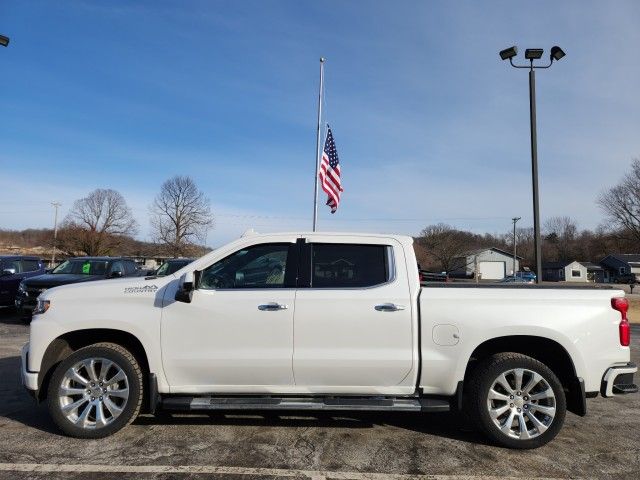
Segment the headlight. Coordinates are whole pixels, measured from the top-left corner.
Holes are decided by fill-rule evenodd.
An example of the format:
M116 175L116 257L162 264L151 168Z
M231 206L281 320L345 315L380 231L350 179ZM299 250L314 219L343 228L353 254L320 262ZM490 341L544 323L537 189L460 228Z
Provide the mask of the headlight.
M18 289L19 292L24 294L26 291L25 281L24 280L20 282Z
M44 314L50 307L50 300L45 300L38 298L37 300L37 304L32 313L35 315Z

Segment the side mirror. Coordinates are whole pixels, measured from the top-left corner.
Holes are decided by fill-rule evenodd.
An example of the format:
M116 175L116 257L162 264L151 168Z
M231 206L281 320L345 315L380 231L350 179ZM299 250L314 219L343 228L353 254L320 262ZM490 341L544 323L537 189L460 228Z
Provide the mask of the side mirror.
M7 276L14 275L16 272L15 268L6 268L8 269L3 269L0 276Z
M195 288L195 282L194 273L190 271L185 273L180 280L180 284L176 292L175 296L175 300L180 302L187 303L191 303L192 299L192 295Z

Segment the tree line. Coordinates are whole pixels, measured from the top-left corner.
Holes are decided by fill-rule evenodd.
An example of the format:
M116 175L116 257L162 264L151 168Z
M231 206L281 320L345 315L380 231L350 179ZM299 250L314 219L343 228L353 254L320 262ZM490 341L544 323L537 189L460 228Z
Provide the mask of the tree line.
M202 254L206 249L203 245L208 231L213 225L213 216L210 205L210 201L190 177L177 175L165 181L148 209L152 243L138 241L134 239L140 228L123 195L114 189L96 189L83 198L76 200L61 223L57 237L56 248L70 255L85 255L94 256L124 254L135 254L145 252L177 257ZM28 246L35 242L39 245L53 246L52 229L44 230L27 230L20 232L0 231L0 239Z
M604 222L594 230L580 229L575 219L565 216L551 217L542 224L542 262L569 261L577 260L597 262L607 255L614 253L640 253L640 158L632 162L631 168L618 184L602 192L596 200L605 216ZM415 248L419 262L424 269L441 272L448 272L454 269L455 259L471 251L482 248L494 247L513 252L513 231L500 234L477 234L441 223L425 227L415 239ZM516 229L517 254L523 258L520 265L534 268L534 232L532 227Z

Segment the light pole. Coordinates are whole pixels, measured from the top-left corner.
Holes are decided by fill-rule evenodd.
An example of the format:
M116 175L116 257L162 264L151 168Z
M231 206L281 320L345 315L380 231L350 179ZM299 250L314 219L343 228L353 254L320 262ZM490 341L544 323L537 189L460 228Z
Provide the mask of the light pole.
M516 277L516 267L517 251L516 230L516 225L517 221L521 219L521 217L514 217L513 219L512 217L513 227L513 269L514 281Z
M550 61L548 65L534 65L533 61L541 58L544 52L544 49L525 49L525 59L530 61L530 65L515 65L512 60L517 54L517 47L513 46L500 52L500 56L502 60L509 60L510 64L515 68L524 68L529 69L529 92L530 114L531 146L532 168L533 204L534 224L534 248L536 275L536 283L540 283L542 274L540 223L539 206L538 175L537 151L536 109L535 86L535 69L547 69L552 65L554 60L558 61L565 56L565 52L558 46L552 47L550 53Z

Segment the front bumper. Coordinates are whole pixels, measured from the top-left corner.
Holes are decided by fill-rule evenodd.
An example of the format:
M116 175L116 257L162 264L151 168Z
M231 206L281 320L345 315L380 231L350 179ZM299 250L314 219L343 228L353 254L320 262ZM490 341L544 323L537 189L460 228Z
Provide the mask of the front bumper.
M26 343L23 347L21 353L21 373L23 386L33 394L35 394L38 390L38 372L30 372L28 369L28 363L29 343Z
M604 374L601 387L601 395L604 397L611 397L618 395L638 392L638 386L633 381L634 374L638 371L636 364L630 362L624 365L620 365L609 368Z
M16 307L17 308L23 311L31 313L35 308L37 304L37 297L33 297L27 296L23 294L18 294L14 302Z

